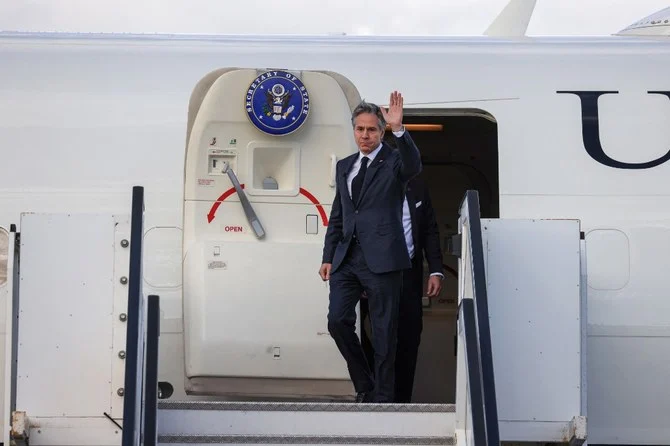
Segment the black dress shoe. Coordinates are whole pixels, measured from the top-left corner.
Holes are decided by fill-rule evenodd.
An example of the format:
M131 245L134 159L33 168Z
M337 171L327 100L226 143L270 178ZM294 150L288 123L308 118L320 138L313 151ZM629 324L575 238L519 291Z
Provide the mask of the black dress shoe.
M372 397L370 393L368 392L358 392L356 396L356 398L355 402L358 403L365 403L372 402Z

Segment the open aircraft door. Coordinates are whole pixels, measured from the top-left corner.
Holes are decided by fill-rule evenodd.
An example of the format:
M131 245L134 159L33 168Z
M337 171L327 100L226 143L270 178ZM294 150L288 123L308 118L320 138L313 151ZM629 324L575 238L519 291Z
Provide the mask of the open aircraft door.
M454 245L455 254L459 256L459 301L456 421L458 445L497 445L501 442L568 442L579 444L586 440L586 380L585 361L586 313L583 266L585 253L578 220L536 220L480 219L477 191L468 191L460 209L459 234Z
M223 69L210 73L199 82L191 96L185 171L183 265L186 392L193 394L348 397L354 394L346 366L327 330L328 286L317 274L321 261L324 238L335 193L335 168L337 161L357 151L351 128L351 112L361 99L357 90L347 79L335 73L314 71Z

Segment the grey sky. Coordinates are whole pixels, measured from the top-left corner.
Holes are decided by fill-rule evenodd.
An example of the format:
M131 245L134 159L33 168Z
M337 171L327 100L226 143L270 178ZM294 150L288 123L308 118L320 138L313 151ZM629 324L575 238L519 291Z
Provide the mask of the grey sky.
M90 32L137 32L217 34L320 34L331 33L397 35L480 35L506 4L506 0L218 0L0 0L0 30ZM670 5L670 0L538 0L534 15L529 26L528 35L606 35L616 32L637 20Z

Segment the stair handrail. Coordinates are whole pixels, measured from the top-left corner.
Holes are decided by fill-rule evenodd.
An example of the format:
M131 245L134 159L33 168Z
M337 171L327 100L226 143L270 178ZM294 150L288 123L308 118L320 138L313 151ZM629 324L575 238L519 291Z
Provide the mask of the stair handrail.
M482 233L478 192L474 190L468 190L465 195L461 209L465 209L465 214L460 217L467 221L468 229L467 233L468 241L470 268L472 275L472 298L463 299L459 305L459 311L463 314L466 339L466 350L469 386L473 420L473 433L476 445L483 444L500 446L500 438L490 328ZM483 409L480 419L479 406Z
M140 186L134 186L132 192L132 201L128 293L125 370L122 441L122 446L132 446L139 445L141 440L142 410L142 391L145 335L145 326L144 302L142 286L142 271L144 216L144 188Z

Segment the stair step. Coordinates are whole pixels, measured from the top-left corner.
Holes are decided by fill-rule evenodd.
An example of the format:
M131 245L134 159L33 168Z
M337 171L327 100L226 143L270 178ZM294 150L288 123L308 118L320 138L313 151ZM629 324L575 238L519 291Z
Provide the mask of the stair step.
M310 436L288 435L283 436L271 435L158 435L158 445L187 445L191 446L216 444L235 445L287 445L328 445L332 446L347 445L387 445L404 446L427 445L456 445L454 437L432 437L368 436Z
M435 404L366 404L344 403L227 402L191 401L160 401L158 407L157 429L162 443L179 444L257 444L280 444L391 444L395 445L426 444L451 444L455 426L455 405Z
M189 410L232 411L279 411L283 412L292 411L347 412L415 412L455 413L455 404L397 404L338 402L259 402L204 401L187 401L159 400L157 408L161 410Z

